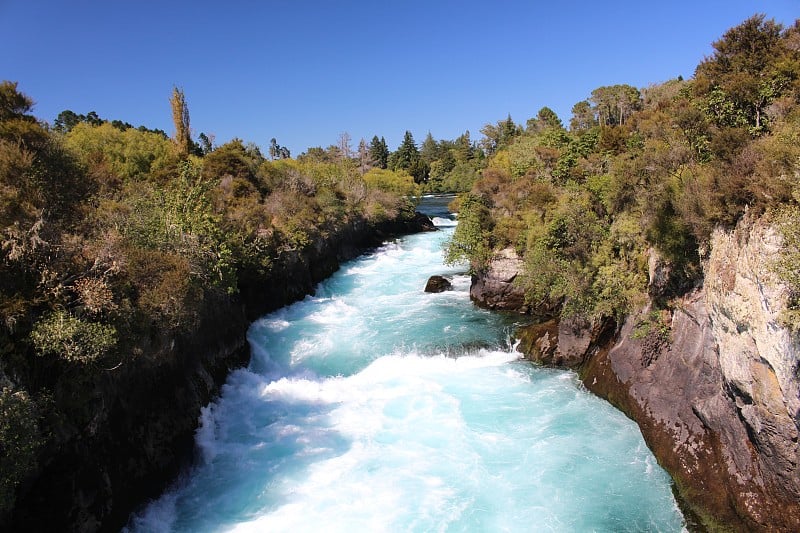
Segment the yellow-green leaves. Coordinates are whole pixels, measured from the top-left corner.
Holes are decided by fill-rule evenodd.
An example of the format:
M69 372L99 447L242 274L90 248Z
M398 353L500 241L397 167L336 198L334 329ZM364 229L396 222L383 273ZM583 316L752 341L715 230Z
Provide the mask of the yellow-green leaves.
M56 311L49 314L35 325L30 336L38 354L43 356L48 355L58 357L70 362L89 363L99 359L115 346L117 340L116 331L112 326L88 321L77 318L64 311Z
M97 126L93 126L87 123L82 123L75 126L66 136L66 145L76 153L85 166L96 169L104 165L108 167L106 173L127 180L148 180L174 163L175 154L169 140L158 134L130 128L122 131L107 123Z

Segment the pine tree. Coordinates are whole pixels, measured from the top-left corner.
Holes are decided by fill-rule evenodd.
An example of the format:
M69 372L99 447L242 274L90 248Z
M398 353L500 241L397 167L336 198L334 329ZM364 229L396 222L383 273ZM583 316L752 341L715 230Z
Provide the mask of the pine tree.
M404 137L403 141L396 151L393 155L393 162L394 160L393 170L403 169L406 170L410 169L416 162L419 158L419 152L412 135L410 131L406 131Z
M375 166L382 169L386 169L388 167L389 151L388 146L383 136L380 138L374 136L369 146L369 153L373 161Z
M435 160L440 158L441 152L439 143L435 140L429 131L420 148L420 156L426 163L430 164Z

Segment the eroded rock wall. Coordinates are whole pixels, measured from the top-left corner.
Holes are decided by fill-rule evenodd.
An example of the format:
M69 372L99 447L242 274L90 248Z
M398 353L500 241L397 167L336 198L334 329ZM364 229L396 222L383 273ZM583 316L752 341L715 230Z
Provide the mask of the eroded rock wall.
M540 362L579 369L586 387L611 401L636 420L658 460L672 476L683 499L703 524L741 531L800 531L800 475L798 371L798 342L780 325L779 314L785 305L787 293L772 269L781 246L779 234L763 220L745 219L734 232L716 231L712 239L712 249L706 264L704 285L675 301L654 321L649 308L627 319L613 336L598 334L597 326L586 325L582 333L553 322L532 327L523 341L532 357ZM572 352L585 345L586 349L580 356Z

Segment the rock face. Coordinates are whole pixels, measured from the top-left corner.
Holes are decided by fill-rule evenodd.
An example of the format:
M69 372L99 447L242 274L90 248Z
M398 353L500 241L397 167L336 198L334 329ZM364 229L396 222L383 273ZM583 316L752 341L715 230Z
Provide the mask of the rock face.
M671 310L654 319L648 309L627 319L615 336L599 334L589 326L564 348L561 326L540 326L527 340L532 357L548 364L578 367L586 387L618 406L638 423L647 442L663 467L671 474L685 503L705 526L721 525L737 531L800 531L800 449L797 444L800 419L798 388L798 342L778 323L778 315L785 304L786 290L771 271L770 262L780 247L780 237L766 223L751 220L742 222L734 232L717 231L713 236L711 252L705 268L705 285L674 302ZM585 346L584 357L569 355Z
M542 323L522 328L518 333L521 342L520 349L528 359L543 365L578 369L614 336L615 330L615 323L609 320L594 324L590 324L574 318L555 318Z
M240 293L234 297L209 298L200 312L200 323L192 332L167 338L151 339L144 353L86 385L92 388L91 423L81 430L65 425L57 440L57 448L48 451L37 476L20 491L13 514L0 521L1 531L118 531L138 505L160 494L171 480L190 462L200 411L217 393L232 368L246 364L250 356L245 336L251 320L312 293L317 283L337 270L340 263L394 235L434 228L428 217L419 214L414 220L391 222L375 227L362 220L353 220L305 249L280 255L268 276L242 273L239 280Z
M475 304L481 307L494 310L522 312L526 312L528 308L525 304L524 291L518 286L513 283L523 269L523 262L512 248L506 248L497 253L486 271L473 276L470 292L470 297Z
M429 278L427 282L425 287L424 292L431 293L439 293L447 291L452 289L452 285L450 281L443 277L439 275L434 275Z

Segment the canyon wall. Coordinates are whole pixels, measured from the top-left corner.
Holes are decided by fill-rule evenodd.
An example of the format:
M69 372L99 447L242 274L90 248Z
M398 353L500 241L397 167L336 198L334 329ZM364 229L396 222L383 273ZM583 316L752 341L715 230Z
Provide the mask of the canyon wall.
M649 305L618 326L612 323L589 324L557 318L525 328L520 334L522 348L529 358L546 365L570 367L578 371L587 388L607 399L634 419L661 465L670 473L691 521L696 519L699 528L740 530L800 531L800 450L798 443L800 416L798 341L779 321L789 293L773 270L782 243L779 233L765 221L746 218L732 231L718 230L713 234L703 285L674 300L663 310L653 310ZM659 261L654 253L651 263L651 283L658 283Z

